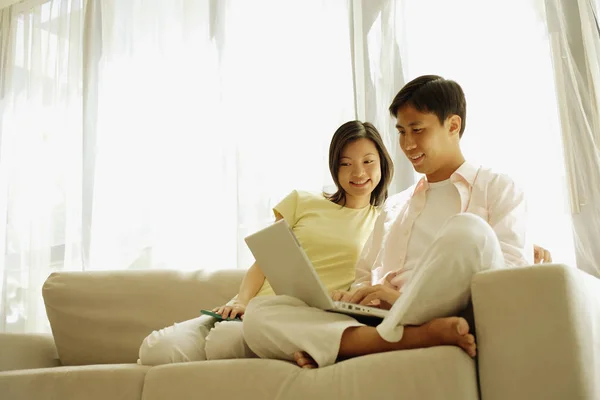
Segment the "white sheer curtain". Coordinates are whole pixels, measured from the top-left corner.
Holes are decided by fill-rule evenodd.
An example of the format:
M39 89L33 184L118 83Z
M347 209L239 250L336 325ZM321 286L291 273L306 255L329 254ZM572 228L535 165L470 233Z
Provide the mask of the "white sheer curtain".
M355 100L358 119L370 121L375 124L382 135L395 165L394 179L390 187L390 193L400 192L414 183L415 179L412 166L408 161L399 147L395 125L396 121L390 117L388 108L391 101L401 87L406 83L400 53L400 47L402 38L396 28L396 23L401 17L401 9L402 3L396 1L380 0L356 0L351 2L352 8L351 22L352 26L354 75L355 83Z
M466 91L469 107L464 145L468 158L511 174L525 186L530 196L534 241L550 249L555 259L575 265L565 168L550 46L540 2L512 0L482 4L475 0L398 0L304 1L150 0L30 0L0 11L0 254L0 331L25 332L48 330L39 288L49 273L56 270L244 268L252 262L242 238L272 220L271 207L292 189L319 190L330 184L326 151L334 130L342 123L356 117L374 122L380 129L397 163L393 193L411 184L415 178L399 150L387 106L404 82L426 72L458 80Z
M560 113L570 189L571 210L575 231L575 239L578 267L600 278L600 248L597 243L600 238L600 54L600 30L598 25L599 9L598 1L580 0L567 1L557 0L545 0L546 15L552 46L555 69L556 84L561 113Z
M2 31L2 80L0 104L0 215L2 215L0 273L0 331L16 332L46 330L46 317L40 291L43 282L51 271L66 268L76 268L80 265L81 159L81 65L82 0L54 0L24 2L1 11Z
M246 235L273 220L271 207L292 189L320 190L330 182L327 159L327 149L333 132L341 123L354 118L353 88L347 3L316 0L298 2L260 1L245 2L181 0L168 2L158 0L106 1L101 1L102 23L102 57L99 68L97 141L89 269L139 268L218 269L250 266L252 259L242 240Z
M21 3L2 11L2 48L1 170L0 215L8 217L0 229L3 260L0 293L0 331L43 331L48 329L39 289L51 271L144 268L209 269L247 267L252 261L242 238L273 220L271 208L292 189L319 190L332 183L328 173L327 150L332 134L340 124L355 117L349 13L349 3L320 0L286 2L260 0L251 2L182 0L167 2L155 0L114 1L41 0Z

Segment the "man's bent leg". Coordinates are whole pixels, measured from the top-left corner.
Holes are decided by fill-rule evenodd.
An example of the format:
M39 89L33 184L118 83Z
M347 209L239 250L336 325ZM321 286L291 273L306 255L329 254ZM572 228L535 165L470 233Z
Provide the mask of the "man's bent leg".
M304 302L289 296L256 297L249 303L244 316L243 329L245 338L249 348L261 358L278 359L293 361L295 352L303 351L309 354L316 362L321 367L333 364L337 358L342 335L346 329L364 325L352 318L346 315L325 311L307 306Z
M420 348L442 345L454 345L460 347L471 356L475 355L476 346L468 323L464 318L456 317L468 304L470 297L470 288L472 276L476 273L485 270L504 267L504 260L497 237L489 225L479 217L469 214L459 214L449 219L439 233L432 246L428 249L410 278L402 287L400 296L382 323L376 329L368 327L350 328L344 332L340 345L340 357L350 357L387 351Z
M490 226L480 217L470 214L459 214L450 218L438 234L437 238L419 262L417 267L410 278L401 289L401 294L384 320L376 329L382 338L389 342L398 342L402 337L406 325L421 325L438 318L454 316L467 307L470 297L471 276L479 272L492 269L503 268L505 263L497 236Z
M381 337L376 328L366 326L348 328L342 335L339 352L339 358L347 358L389 351L423 348L446 345L458 346L471 356L475 356L476 348L474 336L469 333L469 326L466 320L460 317L448 317L433 320L420 326L405 326L402 339L397 342L388 342Z

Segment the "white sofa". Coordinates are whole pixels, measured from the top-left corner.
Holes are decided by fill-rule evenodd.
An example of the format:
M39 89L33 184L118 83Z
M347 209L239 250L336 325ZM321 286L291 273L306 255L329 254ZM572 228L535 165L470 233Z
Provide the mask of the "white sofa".
M456 347L445 347L385 353L356 358L317 370L303 370L285 361L259 359L210 361L151 367L136 365L138 348L143 338L154 329L197 316L201 308L211 308L230 299L237 291L244 271L196 272L155 271L65 272L52 274L45 283L43 293L53 335L0 335L0 400L84 399L88 400L231 399L462 399L506 400L533 399L600 399L600 280L578 270L561 265L546 265L478 274L473 281L472 290L479 354L478 360L472 360Z

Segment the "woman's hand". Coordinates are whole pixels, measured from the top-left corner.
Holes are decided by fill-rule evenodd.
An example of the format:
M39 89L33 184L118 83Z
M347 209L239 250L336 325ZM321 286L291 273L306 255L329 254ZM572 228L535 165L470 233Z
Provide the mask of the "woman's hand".
M246 305L238 301L234 301L233 303L214 308L212 311L220 315L225 319L230 318L230 319L237 318L243 319L244 314L246 309Z

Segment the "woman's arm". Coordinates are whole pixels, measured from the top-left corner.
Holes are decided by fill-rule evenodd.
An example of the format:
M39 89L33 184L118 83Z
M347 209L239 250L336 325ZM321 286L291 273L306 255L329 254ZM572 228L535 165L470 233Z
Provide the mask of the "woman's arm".
M245 309L250 300L254 298L261 288L266 277L256 262L247 271L240 286L239 292L232 304L215 308L213 311L221 315L225 318L231 318L240 317L245 313ZM282 215L275 210L276 221L283 219Z
M259 291L263 284L265 279L265 275L257 264L258 263L254 263L248 270L242 282L237 296L236 301L246 306L252 298L254 298Z

